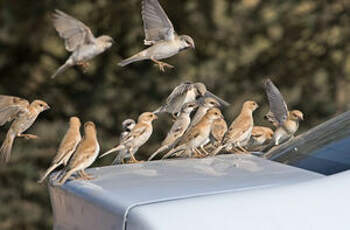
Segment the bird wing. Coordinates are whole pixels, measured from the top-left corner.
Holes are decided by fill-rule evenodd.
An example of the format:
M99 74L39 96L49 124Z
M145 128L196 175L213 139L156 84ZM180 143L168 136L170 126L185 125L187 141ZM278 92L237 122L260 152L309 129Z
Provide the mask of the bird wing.
M10 96L0 95L0 126L4 125L7 122L9 122L16 118L16 116L20 113L27 111L29 104L27 100L17 97Z
M126 139L123 139L121 144L125 144L134 140L134 139L139 137L144 134L147 128L147 126L142 124L137 124L125 138Z
M225 120L223 119L219 119L215 121L214 122L212 126L211 134L214 138L215 140L220 141L221 141L226 132L228 128Z
M145 38L144 45L153 45L156 41L165 40L173 40L175 35L174 27L163 9L157 0L143 0L142 3L142 12L141 12L144 25Z
M268 119L274 123L278 122L277 123L278 125L282 125L284 123L288 116L288 109L284 99L277 87L276 87L270 79L265 80L265 88L266 94L268 98L270 111L272 113L268 113L266 117L268 117Z
M224 100L220 98L214 94L209 91L205 91L207 92L203 95L206 97L211 97L217 100L221 105L225 106L229 106L230 104Z
M65 48L71 52L75 50L80 46L84 44L91 44L95 43L95 38L90 29L85 24L69 15L61 11L56 9L53 15L53 24L56 30L59 34L59 36L65 40Z
M192 84L191 82L185 82L183 83L182 83L176 87L174 89L170 95L168 97L166 101L167 105L168 104L174 103L175 100L186 93L191 88Z
M166 145L173 144L177 139L181 137L187 128L185 124L182 122L175 122L173 126L172 126L165 139L163 140L162 145Z
M225 139L224 141L225 143L228 141L232 140L234 141L241 137L241 136L251 128L251 124L250 119L246 119L246 117L241 117L243 118L239 118L234 121L229 128L224 138Z
M72 157L69 162L69 168L74 168L81 164L83 164L86 162L87 158L90 158L97 149L99 147L94 143L89 143L85 141L87 140L83 140L79 145L76 151Z

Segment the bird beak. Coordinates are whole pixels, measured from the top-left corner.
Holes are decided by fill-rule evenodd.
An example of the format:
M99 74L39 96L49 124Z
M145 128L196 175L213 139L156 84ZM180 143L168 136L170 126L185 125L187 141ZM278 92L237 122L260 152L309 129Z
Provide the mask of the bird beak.
M303 115L301 115L300 118L300 120L304 120Z
M46 107L45 105L45 110L51 109L50 108L50 106L48 104Z
M193 43L191 43L191 48L194 49L195 49L195 44Z
M158 116L154 114L154 118L155 120L158 119Z

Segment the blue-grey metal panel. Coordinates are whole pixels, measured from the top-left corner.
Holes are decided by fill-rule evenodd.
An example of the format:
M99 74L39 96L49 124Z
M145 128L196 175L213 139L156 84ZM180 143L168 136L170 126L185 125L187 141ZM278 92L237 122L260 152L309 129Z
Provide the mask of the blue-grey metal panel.
M114 166L92 169L88 171L98 177L91 181L71 181L60 187L50 186L50 192L52 204L54 211L55 229L68 229L72 226L76 229L125 229L125 224L128 211L134 207L152 203L225 193L234 193L302 182L324 177L322 175L299 169L249 155L222 155L213 158L157 161L138 164ZM99 221L102 217L103 222Z
M243 191L244 192L218 194L214 196L199 197L187 199L149 204L135 207L129 211L127 225L127 230L192 230L196 229L205 230L229 229L250 230L328 230L332 229L341 230L346 230L350 229L349 213L350 201L349 197L350 191L350 170L346 172L323 178L306 182L290 185Z

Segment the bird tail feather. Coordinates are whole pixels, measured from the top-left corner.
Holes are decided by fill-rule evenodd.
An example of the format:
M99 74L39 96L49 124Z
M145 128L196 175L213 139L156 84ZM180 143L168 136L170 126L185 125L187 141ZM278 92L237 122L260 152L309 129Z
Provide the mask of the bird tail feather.
M140 54L136 54L136 55L130 57L126 59L125 59L118 63L119 66L123 67L131 63L144 60L147 59L145 56L141 56Z
M104 153L100 156L98 157L101 158L113 152L119 151L125 148L124 145L120 145L116 147L111 149L108 151Z
M1 158L0 162L7 163L10 159L12 148L14 141L16 135L10 130L9 130L4 141L1 146L0 151Z
M148 161L151 161L155 156L164 151L168 149L168 145L163 145L165 146L162 146L148 158Z
M66 63L59 67L58 70L50 77L53 79L58 75L62 73L70 67L72 66L71 64L66 62Z
M48 169L47 169L45 173L38 182L38 183L42 183L46 178L53 170L57 168L57 166L58 166L60 165L56 163L54 164Z

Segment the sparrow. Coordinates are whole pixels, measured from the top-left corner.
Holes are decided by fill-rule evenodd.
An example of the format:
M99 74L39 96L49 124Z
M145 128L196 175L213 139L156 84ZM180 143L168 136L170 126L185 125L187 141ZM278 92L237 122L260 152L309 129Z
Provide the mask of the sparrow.
M271 140L273 136L274 132L273 130L267 127L259 126L254 126L252 130L251 137L248 144L248 148L251 149L256 149L264 145L268 144Z
M265 152L269 150L274 146L285 142L291 139L299 128L299 122L304 119L303 114L300 110L295 110L289 111L285 101L282 95L278 89L269 78L265 82L265 91L269 102L269 106L270 110L266 115L267 119L273 123L273 125L277 127L274 133L271 142L261 151Z
M250 139L252 130L254 125L253 112L258 108L258 104L254 101L246 101L243 105L240 113L237 117L231 124L228 130L224 136L222 145L214 151L214 155L218 153L223 147L228 151L232 149L237 147L240 152L248 152L244 148L248 143Z
M138 118L137 124L135 126L127 136L123 139L119 145L106 152L99 157L101 158L113 152L125 150L130 154L131 158L130 163L135 163L140 162L135 159L134 155L138 149L139 148L148 141L153 131L153 129L152 124L153 120L158 119L157 115L151 112L143 112Z
M165 104L164 104L156 110L155 109L154 113L161 113L166 112L172 114L175 118L179 114L183 105L188 102L192 102L199 98L204 97L210 97L215 99L223 105L227 106L230 104L211 93L203 83L199 82L194 83L190 82L184 82L177 86L171 93L166 100Z
M219 107L220 105L220 104L215 98L209 97L205 97L198 99L199 103L198 101L199 106L193 118L192 119L191 126L196 125L207 112L210 108Z
M136 123L133 119L127 119L122 122L122 130L123 130L119 138L119 142L122 142L125 138L131 131L134 127L135 127ZM128 157L130 157L130 155L127 150L121 150L114 160L112 164L117 165L115 164L120 164L124 163L124 159ZM135 153L137 151L136 149Z
M26 100L21 98L15 97L10 96L0 95L0 125L3 125L7 122L13 121L9 129L0 149L1 161L7 163L10 159L13 144L16 137L23 137L27 139L35 139L39 137L31 134L22 134L29 128L30 128L40 113L50 108L48 104L41 100L34 100L31 104Z
M100 150L99 144L97 138L97 134L96 127L94 123L90 121L84 123L84 136L77 148L76 151L70 159L68 164L64 170L64 176L60 179L58 184L61 185L65 183L67 179L69 179L72 174L78 172L81 179L89 180L94 178L85 172L86 167L87 168L94 162L98 155Z
M168 149L173 146L176 141L177 140L182 136L189 126L191 121L190 115L193 110L198 106L196 102L189 102L183 105L180 113L177 117L171 128L167 134L166 138L165 138L161 144L161 147L149 157L148 161L152 160L156 155Z
M195 125L189 128L181 138L176 147L163 156L162 159L165 159L180 151L185 155L192 156L192 152L202 155L196 149L205 143L209 137L211 129L213 122L217 119L224 119L221 111L217 108L211 108L199 122Z
M167 15L157 0L143 0L142 3L142 11L141 11L144 28L145 37L144 44L145 46L151 45L150 47L140 52L135 55L124 60L118 64L122 67L134 62L150 59L159 66L160 70L164 72L166 67L170 68L174 68L173 66L159 60L165 59L175 55L181 51L190 48L195 49L195 45L193 40L190 36L186 35L177 35L172 24Z
M213 122L209 138L210 138L210 143L211 141L212 145L217 147L220 145L221 145L223 138L228 129L227 123L226 123L225 119L221 118L219 118Z
M63 164L65 167L68 163L68 162L72 155L75 151L81 139L80 129L81 125L80 119L77 117L71 117L70 120L69 124L69 128L63 138L59 146L57 153L52 162L50 167L47 169L45 173L38 182L38 183L42 183L49 174L59 166Z
M72 53L68 59L50 78L54 78L63 72L70 67L76 65L80 65L84 67L88 66L88 61L110 48L114 42L113 38L107 35L103 35L96 38L92 33L89 27L87 27L84 23L61 11L56 9L53 15L52 21L55 28L59 35L65 42L65 49Z

